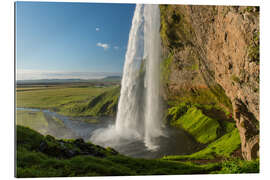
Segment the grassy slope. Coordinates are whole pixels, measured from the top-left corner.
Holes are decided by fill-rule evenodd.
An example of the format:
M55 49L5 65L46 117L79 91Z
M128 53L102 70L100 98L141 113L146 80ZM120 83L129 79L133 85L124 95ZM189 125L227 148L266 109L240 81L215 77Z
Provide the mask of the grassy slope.
M239 136L238 129L234 127L234 130L228 133L227 133L215 141L211 143L205 148L197 152L190 155L183 155L169 156L165 156L164 159L171 160L190 160L207 159L224 158L229 158L233 152L239 148L241 144L240 138Z
M201 166L190 163L174 162L163 160L151 160L131 158L121 155L109 148L106 149L89 143L80 143L80 147L74 140L62 141L62 146L59 140L55 140L53 137L49 136L44 137L44 136L28 128L17 126L17 166L16 177L41 177L64 176L87 176L110 175L139 175L162 174L186 174L209 173L212 171L216 171L220 169L220 165L216 164L212 164L204 166ZM64 156L65 152L69 150L79 153L86 150L82 148L90 150L93 155L76 155L70 158ZM45 150L41 151L41 144L46 142L48 145ZM63 149L63 143L64 145L66 149Z
M50 88L43 88L35 89L37 88L30 89L32 88L25 88L27 89L22 88L18 89L16 93L17 107L49 109L56 111L61 114L72 116L80 116L95 115L99 115L94 112L90 112L87 107L89 102L98 96L106 92L114 91L117 88L120 92L119 87L112 86L106 87L100 87L86 86L82 87L76 86L71 87L69 86L57 85ZM111 97L114 104L115 104L115 97ZM110 114L111 115L116 112L111 112L106 114ZM111 101L108 96L106 100ZM115 94L118 95L120 94Z
M81 142L76 140L57 140L50 136L44 136L28 128L17 126L17 162L16 177L43 177L78 176L96 176L135 175L184 174L224 173L238 173L259 172L259 161L254 161L248 162L240 160L226 161L219 163L212 163L204 165L199 165L189 162L183 162L161 159L155 159L151 160L134 158L127 157L117 153L117 152L110 148L103 148L90 143ZM78 155L74 155L70 157L65 156L66 152L71 152L69 151L77 152ZM41 144L45 142L48 145L41 151ZM87 151L88 151L88 155L79 155Z
M107 90L109 90L107 88L85 87L73 87L57 86L54 88L46 88L46 89L22 91L17 92L17 107L43 108L49 109L52 108L61 108L61 106L71 103L84 101L92 98L96 95L102 93Z
M171 160L192 160L205 159L228 158L236 150L240 148L241 143L238 130L235 126L235 122L230 122L229 120L223 111L218 111L214 114L211 114L215 106L209 106L198 104L185 103L181 103L177 105L172 107L168 111L167 118L171 125L182 128L191 134L199 143L207 144L206 148L199 151L190 155L168 156L164 157L164 159Z
M218 128L220 128L220 126L217 120L211 118L203 114L202 111L194 106L193 106L188 109L186 113L178 118L171 121L171 125L178 127L181 127L194 137L198 142L205 144L216 139L218 135L217 134Z
M120 87L114 87L116 88L112 88L98 95L86 103L78 104L71 104L67 106L67 110L71 113L75 115L95 116L99 116L103 115L112 116L116 114L118 99L120 95Z

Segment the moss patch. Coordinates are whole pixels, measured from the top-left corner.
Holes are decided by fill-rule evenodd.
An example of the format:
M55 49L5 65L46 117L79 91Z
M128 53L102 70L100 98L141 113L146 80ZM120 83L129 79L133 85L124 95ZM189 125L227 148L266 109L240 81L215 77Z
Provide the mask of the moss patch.
M177 105L179 102L183 102L191 104L196 104L201 106L202 107L206 107L208 106L212 108L219 109L223 111L227 114L231 113L232 111L232 105L230 99L226 96L225 92L221 86L220 85L216 85L209 88L200 88L182 89L178 91L178 94L169 94L168 102L167 102L170 107Z
M219 123L216 120L206 116L202 113L202 111L194 106L192 106L192 107L188 109L186 113L178 119L176 120L171 121L171 126L181 127L189 133L199 142L205 144L214 140L218 137L218 136L217 132L220 127Z
M227 160L223 162L222 162L221 166L221 170L219 171L213 172L211 173L225 174L229 174L246 173L259 173L259 160L246 161L238 159L233 159L235 160Z
M170 75L171 71L171 65L173 61L173 56L172 54L168 54L170 55L162 61L161 66L161 77L163 84L165 84L169 82Z
M174 48L181 48L186 44L192 44L191 40L194 35L194 33L191 26L186 19L183 13L177 9L177 6L167 5L160 5L161 21L161 29L160 33L163 44L165 47Z
M239 84L241 84L241 82L240 78L235 75L232 75L231 78L231 80Z
M259 32L253 34L253 38L250 44L249 45L248 50L248 54L249 60L252 62L256 62L254 63L259 64L260 60L260 56L259 47L260 45Z
M213 159L217 157L224 157L229 158L232 153L237 149L240 147L241 143L239 133L237 128L234 128L234 130L226 134L210 144L205 148L202 150L197 152L190 155L167 156L166 156L162 159L173 160L186 160L205 159Z

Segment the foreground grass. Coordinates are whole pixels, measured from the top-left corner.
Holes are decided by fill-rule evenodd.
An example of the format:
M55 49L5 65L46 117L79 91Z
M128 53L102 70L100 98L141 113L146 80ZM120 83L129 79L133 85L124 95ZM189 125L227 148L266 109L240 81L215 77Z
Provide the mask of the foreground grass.
M152 160L132 158L121 155L110 148L106 149L89 143L80 142L77 140L59 141L50 136L45 137L37 132L28 128L20 126L17 126L17 162L16 177L49 177L72 176L104 176L108 175L112 176L117 175L135 175L182 174L200 174L208 173L219 170L221 166L217 164L213 164L201 166L191 163L175 162L163 160ZM78 156L71 153L71 157L67 156L72 152L76 152ZM88 155L81 155L87 151ZM46 144L45 148L44 148L42 144Z
M190 162L181 162L173 160L159 159L146 159L126 157L118 153L111 148L104 148L90 143L86 143L81 140L57 140L50 136L44 136L33 130L22 126L17 126L17 160L16 177L50 177L83 176L102 176L147 175L161 175L184 174L195 174L218 173L254 173L259 172L259 160L249 162L237 159L224 161L219 163L210 163L202 165L198 165Z

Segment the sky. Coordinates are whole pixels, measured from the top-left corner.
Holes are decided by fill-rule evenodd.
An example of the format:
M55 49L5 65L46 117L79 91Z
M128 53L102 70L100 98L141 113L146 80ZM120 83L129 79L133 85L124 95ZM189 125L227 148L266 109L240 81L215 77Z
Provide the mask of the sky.
M135 8L135 4L117 4L95 3L76 3L54 2L16 2L15 6L16 12L16 60L17 80L28 79L67 78L82 78L84 79L97 78L102 76L121 75L123 68L129 33Z

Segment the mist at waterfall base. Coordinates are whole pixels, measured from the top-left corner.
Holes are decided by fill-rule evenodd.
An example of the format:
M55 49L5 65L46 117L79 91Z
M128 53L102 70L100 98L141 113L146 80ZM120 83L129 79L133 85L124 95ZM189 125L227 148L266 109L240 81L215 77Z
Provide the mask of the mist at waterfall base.
M158 5L137 5L134 14L131 27L123 72L123 76L121 84L121 90L116 119L115 124L108 127L95 130L90 139L93 143L98 144L105 147L109 146L114 148L123 154L135 157L161 157L168 154L176 154L193 146L191 145L178 143L179 139L171 136L181 136L182 140L186 139L186 142L193 142L186 138L190 138L182 132L165 128L162 122L162 107L160 99L160 74L161 52L161 43L159 31L160 27L160 14Z

